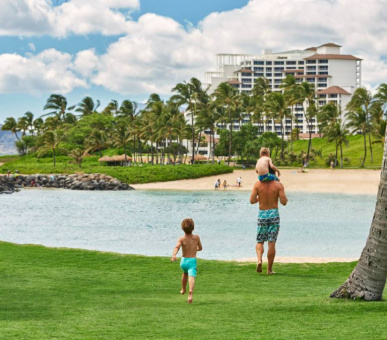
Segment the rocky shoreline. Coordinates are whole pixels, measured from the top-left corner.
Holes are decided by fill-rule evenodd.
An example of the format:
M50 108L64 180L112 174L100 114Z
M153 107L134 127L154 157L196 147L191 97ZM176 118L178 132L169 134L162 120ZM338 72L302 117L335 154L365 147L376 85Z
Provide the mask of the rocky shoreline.
M126 190L135 190L126 183L121 182L117 179L107 175L101 174L75 174L67 175L63 174L53 175L45 175L37 174L35 175L17 175L8 177L4 175L0 177L0 194L9 194L20 190L19 188L31 187L54 188L61 188L73 190L107 190L111 191Z

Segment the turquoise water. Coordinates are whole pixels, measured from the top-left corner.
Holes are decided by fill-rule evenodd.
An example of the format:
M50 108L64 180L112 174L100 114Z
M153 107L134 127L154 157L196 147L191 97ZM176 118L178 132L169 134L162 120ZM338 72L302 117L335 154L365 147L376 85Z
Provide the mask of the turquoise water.
M0 233L0 240L23 244L28 243L57 247L67 247L135 254L162 256L170 256L177 240L182 234L180 227L181 220L191 216L195 222L195 232L201 236L203 247L201 258L226 260L255 257L255 244L257 205L249 205L250 192L211 192L149 191L95 192L79 191L32 189L9 195L0 195L1 218ZM375 205L376 197L365 195L356 195L288 193L289 202L287 206L280 208L281 228L277 246L277 256L350 257L359 257L366 240L371 223Z

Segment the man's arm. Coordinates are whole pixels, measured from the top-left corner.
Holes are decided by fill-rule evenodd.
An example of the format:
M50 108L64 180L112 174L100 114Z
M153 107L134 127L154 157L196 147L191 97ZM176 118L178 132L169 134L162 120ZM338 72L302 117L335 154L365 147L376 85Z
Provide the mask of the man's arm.
M179 238L177 244L174 249L173 252L172 259L171 257L171 262L176 261L176 256L181 246L181 238Z
M200 238L198 235L198 240L197 251L201 251L203 249Z
M259 202L259 199L258 192L256 184L253 187L250 198L250 202L251 204L255 204Z
M279 186L280 184L279 195L279 199L281 204L285 206L287 204L288 200L286 196L283 184L278 182Z

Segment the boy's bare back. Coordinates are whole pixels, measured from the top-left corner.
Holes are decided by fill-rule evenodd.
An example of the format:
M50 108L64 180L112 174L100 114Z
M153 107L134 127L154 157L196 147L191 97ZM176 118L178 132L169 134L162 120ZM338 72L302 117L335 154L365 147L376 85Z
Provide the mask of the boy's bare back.
M202 247L199 235L188 234L183 235L180 239L179 237L178 244L180 243L180 244L182 248L182 256L188 258L196 258L197 251L201 251Z
M266 156L263 156L259 158L256 165L256 173L259 175L264 175L268 173L269 173L269 165L272 166L272 162L271 158Z

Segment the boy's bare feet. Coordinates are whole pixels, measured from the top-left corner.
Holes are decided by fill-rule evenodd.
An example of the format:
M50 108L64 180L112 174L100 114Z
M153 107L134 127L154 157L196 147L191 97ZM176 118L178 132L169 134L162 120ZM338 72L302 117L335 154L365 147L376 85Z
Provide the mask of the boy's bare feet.
M273 271L268 271L267 274L270 275L275 274L275 272Z
M188 303L191 304L193 300L193 291L189 291L188 298Z
M257 272L260 273L262 272L262 263L258 263L256 269Z
M184 295L186 291L187 290L183 288L180 290L180 294L183 295Z

